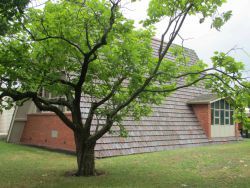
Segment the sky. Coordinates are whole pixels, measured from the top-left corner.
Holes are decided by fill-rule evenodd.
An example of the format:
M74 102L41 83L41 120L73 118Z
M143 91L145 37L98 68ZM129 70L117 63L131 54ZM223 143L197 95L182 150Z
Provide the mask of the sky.
M199 24L199 17L188 17L183 27L180 32L180 35L185 39L189 39L184 41L184 46L195 50L199 58L208 64L210 61L210 57L213 56L214 51L224 52L228 52L230 49L235 48L239 50L230 51L230 55L234 57L237 61L243 61L246 66L245 76L250 77L250 10L249 12L250 4L250 0L228 0L219 11L221 12L229 10L233 10L233 15L231 19L222 27L220 31L215 30L210 28L211 22L207 21L206 20L203 24ZM146 11L149 0L144 0L133 3L125 3L123 11L126 17L135 20L136 27L139 27L138 21L143 20L146 16ZM161 34L167 25L164 21L156 25L156 35L155 37L160 39ZM178 39L173 42L180 45L182 41Z
M201 17L187 17L187 18L180 32L181 37L185 38L184 46L193 49L197 53L198 57L208 64L211 63L210 59L213 55L215 51L223 52L227 52L233 48L238 49L230 52L230 55L234 57L236 60L244 62L246 71L244 73L245 77L250 77L250 10L249 12L250 4L250 0L227 0L227 3L224 4L219 11L220 12L231 10L233 11L233 15L231 19L222 27L220 31L211 28L211 23L209 20L204 22L203 24L200 24L199 21ZM135 26L140 27L138 23L141 20L145 19L147 15L146 11L148 6L149 0L142 0L131 3L131 0L122 0L122 12L126 17L135 21ZM163 21L155 25L156 29L156 38L160 39L163 32L166 26L166 22ZM177 38L173 43L180 44L183 41ZM42 4L47 0L36 0L36 3Z

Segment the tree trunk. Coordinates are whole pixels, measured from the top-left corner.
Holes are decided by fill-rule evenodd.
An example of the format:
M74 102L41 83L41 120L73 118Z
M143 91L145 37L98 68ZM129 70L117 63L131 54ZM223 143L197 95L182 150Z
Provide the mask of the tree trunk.
M77 157L77 161L78 169L76 173L76 176L94 176L95 174L95 163L94 150L96 143L87 143L84 138L83 135L79 136L79 134L75 134L76 153Z

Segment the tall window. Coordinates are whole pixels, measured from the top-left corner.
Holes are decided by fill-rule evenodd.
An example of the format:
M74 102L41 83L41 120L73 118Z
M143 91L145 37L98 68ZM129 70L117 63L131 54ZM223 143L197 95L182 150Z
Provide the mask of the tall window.
M233 116L233 109L228 102L227 102L223 99L218 101L217 101L211 104L211 124L214 125L234 125Z

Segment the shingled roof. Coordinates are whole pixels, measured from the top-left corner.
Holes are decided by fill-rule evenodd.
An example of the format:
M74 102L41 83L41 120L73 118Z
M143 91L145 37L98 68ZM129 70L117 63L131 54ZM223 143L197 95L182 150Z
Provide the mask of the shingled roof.
M113 127L114 134L107 134L97 142L96 151L96 157L102 157L120 155L124 155L136 153L141 153L171 149L179 147L192 146L207 144L208 140L205 134L191 108L192 107L187 106L186 101L195 96L207 91L193 87L192 88L184 89L178 91L173 94L160 106L153 106L154 113L148 117L143 117L141 121L134 121L130 118L128 118L122 123L128 131L129 136L126 138L119 137L118 127Z
M151 116L142 118L141 121L134 121L130 116L122 122L125 127L128 131L128 138L123 138L119 136L119 127L113 126L112 130L113 134L108 133L98 140L95 150L96 152L96 157L103 157L141 153L157 151L181 147L194 146L208 144L209 142L192 109L188 104L186 103L195 97L210 93L201 86L199 87L195 86L181 89L175 92L168 97L166 99L161 105L157 106L153 105L153 112ZM196 53L192 50L185 48L185 53L190 59L190 64L194 64L198 59ZM154 54L157 55L160 41L153 38L152 45L154 49ZM83 98L82 100L84 108L82 110L83 115L88 112L88 107L90 104ZM166 57L174 60L174 58L169 52ZM93 131L96 129L93 126Z

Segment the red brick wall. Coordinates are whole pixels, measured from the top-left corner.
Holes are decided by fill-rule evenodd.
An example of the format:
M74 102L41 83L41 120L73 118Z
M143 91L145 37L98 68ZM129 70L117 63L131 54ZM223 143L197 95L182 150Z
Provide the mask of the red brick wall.
M59 148L65 150L75 151L75 147L73 133L54 113L39 113L37 114L29 114L27 117L27 121L25 126L23 132L21 139L21 143L26 144L32 145L43 146L49 148L57 149ZM57 138L52 138L52 130L54 130L58 132ZM69 114L66 115L70 118L72 116Z
M211 108L210 104L194 104L193 106L192 104L193 110L194 111L197 118L200 124L205 132L206 136L209 138L211 138Z

